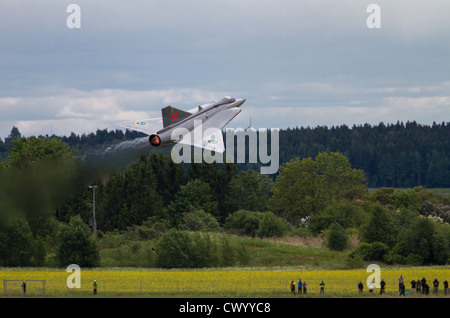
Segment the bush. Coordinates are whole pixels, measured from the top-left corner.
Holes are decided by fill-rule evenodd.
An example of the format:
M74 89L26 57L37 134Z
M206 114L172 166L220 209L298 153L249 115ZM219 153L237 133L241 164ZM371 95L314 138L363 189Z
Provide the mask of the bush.
M247 235L253 237L255 237L257 230L258 230L261 216L261 212L256 212L244 210L239 210L227 216L225 223L224 228L229 231L238 234L243 235Z
M260 221L259 226L257 232L257 236L262 238L267 237L282 237L288 228L287 224L281 218L277 217L271 212L267 212L263 214L263 215Z
M71 217L69 224L61 224L58 235L59 244L56 255L60 266L64 267L70 264L76 264L82 267L95 267L99 265L100 259L96 243L87 224L83 223L80 216Z
M180 228L184 230L193 231L205 231L216 232L220 231L220 226L216 218L203 210L194 210L183 214L182 221Z
M358 268L362 268L364 264L362 257L358 254L350 254L348 258L346 260L346 267L352 269Z
M157 255L157 266L165 268L187 268L194 267L192 261L193 251L194 247L188 233L179 231L172 229L167 232L161 236L157 243L156 247Z
M392 247L396 240L398 233L398 228L396 228L392 212L380 205L376 204L371 208L370 218L367 224L361 228L361 234L364 242L371 243L376 242L380 242Z
M218 266L219 262L219 258L217 252L217 245L213 242L208 234L196 232L192 234L183 231L179 231L172 229L163 235L157 242L156 252L157 254L157 266L165 268L197 268Z
M288 230L288 226L286 222L271 212L258 212L243 210L238 210L227 217L224 228L230 232L240 235L247 235L253 237L257 236L260 237L281 237Z
M406 262L404 257L398 254L391 252L385 255L383 260L388 264L405 264Z
M405 260L406 263L412 265L418 266L423 264L424 260L423 261L423 257L418 254L413 253L409 255L408 255Z
M356 203L343 200L343 201L336 202L329 205L323 210L311 216L311 217L308 221L308 227L313 234L317 235L329 228L334 223L338 223L345 229L352 227L358 228L364 223L367 216L361 205Z
M44 244L42 240L34 238L30 227L27 222L17 221L10 226L5 233L0 235L0 266L42 266L45 260L46 253Z
M436 223L429 219L421 216L418 216L413 219L410 226L405 231L394 248L396 252L406 258L411 254L419 255L422 260L422 264L438 264L442 265L446 263L449 253L448 242L443 232L445 225L441 228ZM418 258L411 259L414 263L418 262Z
M360 255L363 260L368 261L382 261L384 260L384 256L389 252L389 248L384 244L380 242L369 243L361 242L351 253L351 255Z
M330 227L327 236L327 247L333 250L340 251L344 250L346 248L348 240L346 233L343 227L338 223L333 223Z
M223 236L221 241L221 245L220 254L221 260L220 265L225 267L234 265L235 260L235 256L231 245L228 238L225 236Z

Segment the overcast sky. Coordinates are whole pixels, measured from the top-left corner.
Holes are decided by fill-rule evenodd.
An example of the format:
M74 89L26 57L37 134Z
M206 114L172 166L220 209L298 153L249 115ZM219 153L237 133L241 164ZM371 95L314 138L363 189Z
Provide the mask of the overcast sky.
M247 99L242 112L228 127L247 127L251 116L253 128L283 128L301 126L371 124L416 121L423 124L450 122L450 0L413 1L409 0L370 1L358 0L159 0L155 1L141 0L120 1L116 0L57 0L27 1L0 1L0 138L6 137L13 126L17 126L23 135L87 133L106 128L115 130L114 122L159 117L161 108L170 104L183 110L227 96ZM68 28L67 19L73 12L65 12L71 2L80 6L80 28ZM379 5L381 28L368 28L367 19L374 12L366 12L371 3Z

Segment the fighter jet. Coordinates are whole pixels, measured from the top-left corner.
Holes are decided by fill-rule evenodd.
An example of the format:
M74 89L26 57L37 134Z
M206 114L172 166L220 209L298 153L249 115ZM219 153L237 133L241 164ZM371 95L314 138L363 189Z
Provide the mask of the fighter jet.
M153 146L168 146L175 143L180 143L194 146L218 152L223 153L225 149L222 136L222 129L235 117L241 112L240 107L247 99L237 99L227 96L218 101L207 103L186 111L170 106L161 109L162 117L158 118L121 122L116 125L121 127L141 132L149 135L149 143Z

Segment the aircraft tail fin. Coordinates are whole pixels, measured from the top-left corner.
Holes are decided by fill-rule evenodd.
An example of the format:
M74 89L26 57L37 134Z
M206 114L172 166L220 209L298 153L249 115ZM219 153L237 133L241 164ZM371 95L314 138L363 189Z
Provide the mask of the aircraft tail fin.
M176 108L171 106L168 106L162 109L163 128L171 125L175 123L192 115L190 112L187 112Z

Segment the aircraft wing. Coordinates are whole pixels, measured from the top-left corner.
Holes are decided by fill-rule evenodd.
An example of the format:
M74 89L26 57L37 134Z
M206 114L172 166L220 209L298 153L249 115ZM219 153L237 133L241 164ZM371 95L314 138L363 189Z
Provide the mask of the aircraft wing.
M225 150L222 133L222 130L241 110L237 108L231 108L223 111L210 118L202 123L202 138L195 140L196 134L192 131L181 139L179 143L191 145L209 150L218 152L223 153Z
M147 119L135 121L126 121L117 123L118 126L129 129L137 131L144 133L148 135L156 134L159 130L163 128L163 123L162 118L155 118L153 119Z

